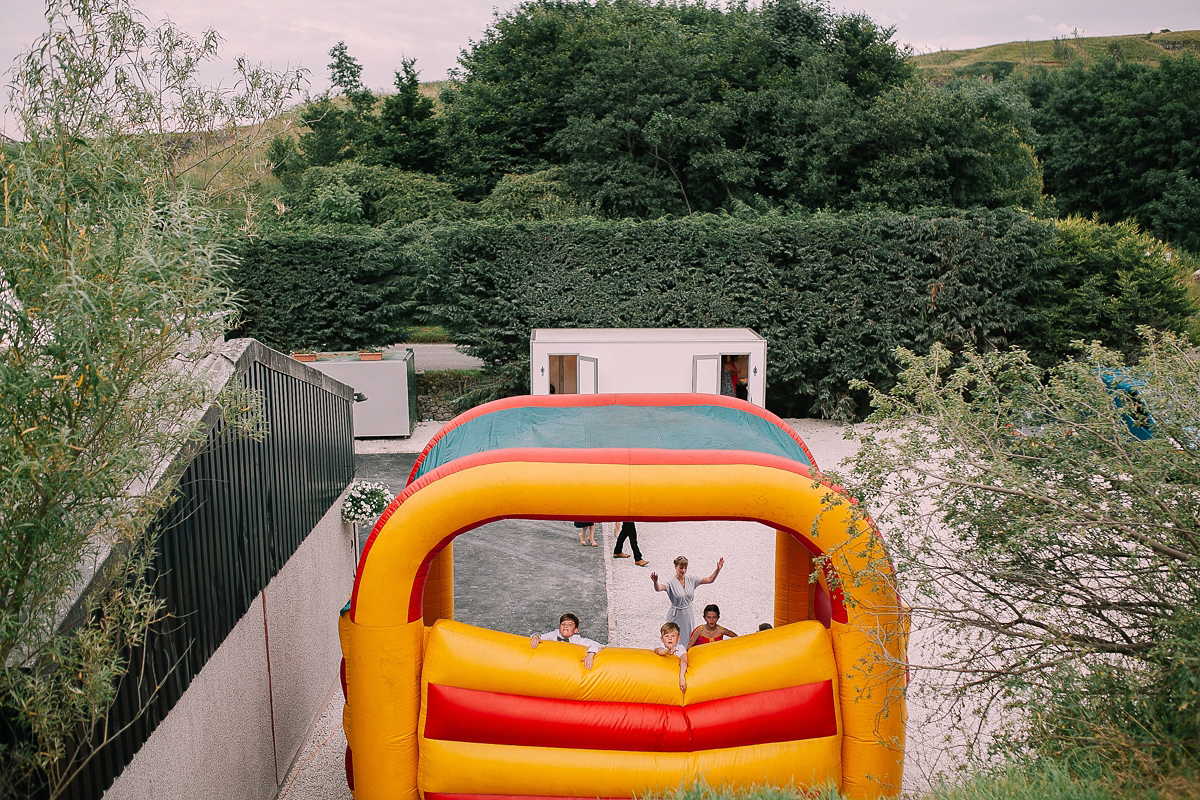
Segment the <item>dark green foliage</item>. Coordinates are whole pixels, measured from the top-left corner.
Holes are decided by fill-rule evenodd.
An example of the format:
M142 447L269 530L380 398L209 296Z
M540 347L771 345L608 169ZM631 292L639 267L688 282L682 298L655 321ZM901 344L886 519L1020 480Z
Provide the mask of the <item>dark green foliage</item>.
M1041 204L1041 174L1028 142L1032 139L1031 107L1018 88L971 82L936 88L919 83L889 91L840 134L840 142L829 142L828 151L836 156L830 165L841 181L823 200L841 207L870 206L905 210L924 205L1004 207L1015 206L1035 211Z
M955 215L821 215L805 218L770 216L749 219L704 215L652 222L577 220L558 223L465 223L432 231L437 258L425 288L433 311L455 340L486 361L497 377L497 392L527 392L528 336L535 327L750 327L769 339L769 395L772 406L782 413L862 413L861 399L847 387L857 377L890 385L895 367L891 354L900 345L924 351L936 340L955 346L1002 346L1017 340L1037 315L1029 310L1052 279L1048 249L1054 241L1054 227L1018 213L1000 211Z
M881 28L870 18L863 14L846 14L837 19L834 25L833 38L834 50L841 65L841 78L857 98L864 99L873 97L892 87L905 84L913 74L911 65L898 55L902 55L890 41L895 32L895 28Z
M298 187L300 178L306 166L303 158L296 148L295 140L290 134L286 135L281 134L274 137L267 146L266 156L271 166L271 173L279 179L285 191L293 191Z
M301 121L310 129L299 138L299 155L293 155L289 140L274 146L270 154L274 173L282 179L281 168L294 173L311 166L328 166L345 161L355 161L362 164L395 167L411 171L434 172L439 161L436 140L437 123L433 117L433 101L421 94L414 59L403 59L395 77L396 92L380 101L360 80L362 67L348 52L343 41L331 48L330 79L343 99L338 100L325 93L308 102L301 111Z
M1100 221L1112 223L1132 217L1153 234L1194 252L1200 251L1200 88L1200 58L1186 52L1178 57L1164 57L1159 68L1105 61L1090 69L1074 68L1036 76L1029 81L1028 92L1037 114L1033 120L1040 137L1038 155L1044 161L1046 191L1055 196L1062 211L1087 216L1098 214Z
M1009 77L1017 66L1016 62L1010 61L980 61L965 67L955 69L954 74L959 77L980 78L984 76L989 76L995 81L1001 81Z
M333 86L348 97L364 90L361 80L362 66L349 53L344 41L340 41L331 49L329 55L334 59L328 66L330 73L330 79Z
M1019 89L966 84L932 88L916 80L905 52L891 41L895 29L880 27L863 14L840 14L808 0L769 0L756 9L739 2L723 8L700 0L665 3L648 0L530 0L502 16L462 55L456 81L442 93L441 114L420 94L414 62L405 59L396 75L396 94L378 101L359 81L360 68L341 43L332 50L331 77L342 97L320 96L306 106L298 160L283 143L271 151L277 174L289 189L296 185L296 166L328 166L345 161L434 173L467 201L482 201L507 177L553 172L563 195L591 214L646 219L714 211L877 208L907 211L927 206L1041 208L1041 174L1033 155L1032 109ZM1194 186L1173 182L1156 214L1171 221L1185 215ZM563 216L522 210L515 217Z
M480 217L495 220L523 219L536 220L563 219L590 215L591 208L575 198L570 188L562 178L562 169L553 168L529 174L509 174L502 177L490 194L478 204Z
M371 91L363 86L360 77L363 67L349 54L344 42L339 42L329 51L333 60L329 65L331 82L345 100L338 102L326 92L307 103L301 111L301 122L310 129L299 137L299 148L305 166L326 166L370 153L376 118L373 113L376 99Z
M356 121L327 96L320 96L305 105L301 111L301 122L310 130L300 135L298 145L305 166L327 166L349 158L353 156L353 143L357 138Z
M754 9L736 3L725 9L700 2L669 4L637 0L606 0L594 4L533 0L498 18L483 40L463 56L460 82L442 95L441 139L447 177L465 198L481 198L506 174L536 172L555 165L576 196L605 216L647 218L726 210L882 208L905 211L924 206L1037 208L1041 191L1040 174L1030 146L1032 109L1019 90L970 85L936 88L914 81L912 67L891 39L894 32L859 14L835 14L822 4L774 0Z
M415 60L403 59L401 69L395 73L396 94L384 98L377 121L372 119L374 151L371 156L374 162L398 167L408 170L433 173L437 168L439 157L436 145L437 125L433 115L433 101L420 93Z
M430 217L443 219L463 216L467 206L456 200L450 187L430 175L381 166L368 166L353 162L344 162L328 167L311 167L304 171L295 190L285 195L284 200L289 209L285 219L313 224L337 224L342 223L378 226L389 222L403 225L418 219Z
M595 4L533 0L496 19L484 38L463 55L459 84L442 94L445 107L440 134L448 174L465 198L482 198L504 174L532 172L557 164L577 195L607 215L645 218L745 207L852 207L865 201L853 195L871 161L887 151L864 140L878 121L870 115L882 98L913 83L913 69L891 39L894 32L859 14L840 15L817 3L775 0L753 9L738 3L724 9L701 2L653 3L648 0L604 0ZM911 119L916 148L974 147L975 127L996 124L958 119L942 125L935 140L920 139L923 121ZM928 193L903 192L903 208L948 202L935 184L917 184ZM964 205L1005 203L996 193L951 193L949 201ZM1016 153L1022 164L1033 164L1029 153L995 145L977 154L997 161ZM929 114L929 108L892 104L887 113Z
M1139 351L1141 340L1136 329L1141 325L1180 333L1188 330L1196 310L1187 290L1185 259L1151 236L1141 233L1134 223L1126 221L1111 226L1075 217L1055 223L1059 233L1051 252L1057 263L1054 287L1040 298L1039 306L1044 309L1035 339L1035 360L1048 367L1072 355L1072 340L1099 341L1131 358Z
M245 246L237 284L247 303L245 331L281 348L341 349L399 341L409 307L443 325L452 339L486 362L491 382L480 387L476 401L527 391L528 335L536 327L750 327L769 339L768 403L783 414L861 415L865 395L850 390L852 380L888 387L895 378L897 346L926 353L934 343L987 350L1019 344L1046 366L1064 357L1072 339L1087 337L1129 352L1139 323L1187 331L1195 316L1179 272L1186 267L1160 244L1127 225L1111 227L1075 219L1055 224L1009 210L907 214L707 215L643 222L565 216L546 221L426 221L405 227L307 234L281 232Z
M389 345L405 339L412 287L406 249L396 238L376 231L336 233L280 233L244 242L239 253L241 264L232 277L244 308L240 326L232 335L254 337L279 350L348 350Z

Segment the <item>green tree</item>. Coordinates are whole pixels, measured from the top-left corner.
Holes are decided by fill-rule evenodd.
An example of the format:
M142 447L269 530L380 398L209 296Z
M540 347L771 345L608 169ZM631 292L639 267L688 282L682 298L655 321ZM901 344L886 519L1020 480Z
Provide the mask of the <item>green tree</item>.
M380 110L375 138L376 162L416 172L435 173L440 161L437 145L437 122L434 117L434 101L421 93L414 59L402 59L402 69L395 73L395 94L385 97Z
M1046 191L1054 196L1063 212L1087 216L1096 214L1101 222L1118 222L1131 217L1156 236L1194 252L1200 251L1200 219L1195 201L1200 193L1200 107L1194 100L1200 93L1200 57L1186 53L1164 58L1158 68L1105 60L1089 70L1079 67L1033 76L1026 86L1035 111L1034 126L1038 133L1038 156L1043 160Z
M389 223L405 224L423 218L448 219L463 216L467 207L455 198L451 187L430 175L391 167L366 165L355 162L343 162L329 167L308 167L297 180L296 189L284 195L284 201L290 208L284 218L285 222L299 220L310 223L347 223L377 226Z
M557 165L574 191L605 212L620 216L654 217L745 206L764 207L806 192L809 174L820 173L823 163L807 142L834 121L842 126L886 90L910 81L913 71L890 38L895 31L878 27L862 16L836 15L821 5L790 0L775 0L755 9L739 3L724 9L703 2L655 3L645 0L605 0L596 4L533 0L497 18L482 40L462 56L458 84L444 93L440 133L447 172L465 197L482 198L504 174L526 174Z
M837 476L863 503L884 533L900 576L899 590L913 611L913 666L930 670L928 701L962 723L957 736L978 737L983 730L1021 751L1063 757L1080 746L1102 750L1107 770L1143 765L1197 765L1200 633L1196 610L1200 597L1200 407L1200 365L1188 341L1144 329L1141 361L1126 367L1120 354L1092 343L1048 373L1021 351L967 352L956 369L947 350L937 346L925 357L901 351L904 370L890 392L871 392L876 411L848 473ZM1149 439L1134 435L1134 426L1154 431Z
M309 130L299 137L298 146L306 164L312 166L326 166L342 161L352 159L370 150L376 101L374 94L361 83L362 66L350 55L344 42L340 41L328 52L332 59L328 66L332 85L344 100L338 102L327 91L307 103L301 111L301 121Z
M414 59L402 59L402 68L395 73L396 93L379 99L361 83L362 66L350 55L344 41L330 49L330 79L340 98L325 93L308 102L301 111L302 122L310 129L300 136L298 144L300 159L295 159L291 142L284 139L273 145L270 156L274 172L290 190L297 185L296 177L307 166L325 167L344 161L354 161L361 164L398 167L412 171L433 172L439 161L436 141L437 127L431 99L421 94Z
M300 112L300 123L309 130L299 135L297 145L305 166L328 166L352 157L353 152L345 122L345 112L328 95L320 95L304 105ZM281 165L287 162L281 157L277 163ZM280 149L279 154L283 156L287 152Z
M836 154L839 173L845 176L843 196L831 200L839 206L874 205L900 209L933 206L993 208L1015 206L1037 211L1041 207L1042 178L1032 147L1032 111L1023 94L1008 85L994 86L973 81L940 87L912 84L883 93L859 118L837 131L838 141L829 141L828 152Z
M0 746L0 796L57 795L111 732L106 716L128 647L142 640L159 610L144 573L154 543L147 539L148 524L170 496L172 475L163 460L197 435L198 410L215 398L200 368L210 345L219 340L235 307L221 279L232 260L219 242L219 219L199 201L198 189L219 195L222 171L212 164L235 158L246 146L219 138L222 127L233 129L271 112L295 88L297 75L275 76L240 59L237 91L205 88L195 80L196 68L214 54L219 37L210 30L198 41L169 23L153 25L126 0L52 0L47 7L47 31L20 60L9 95L27 140L0 152L3 209L0 224L0 423L0 714L15 736ZM83 610L74 628L65 631L62 617L74 602Z

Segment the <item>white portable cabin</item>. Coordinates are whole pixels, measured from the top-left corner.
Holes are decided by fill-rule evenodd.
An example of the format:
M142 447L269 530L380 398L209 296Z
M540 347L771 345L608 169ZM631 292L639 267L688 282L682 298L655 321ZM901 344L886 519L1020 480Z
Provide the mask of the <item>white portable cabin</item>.
M349 386L367 399L353 403L354 438L387 437L409 437L416 422L415 359L413 349L407 348L403 353L385 352L381 360L363 361L355 354L332 355L323 357L308 365Z
M720 394L721 376L725 356L732 357L749 402L765 407L766 340L748 328L680 329L674 328L597 329L534 329L530 336L531 393L535 395L555 393L699 393Z

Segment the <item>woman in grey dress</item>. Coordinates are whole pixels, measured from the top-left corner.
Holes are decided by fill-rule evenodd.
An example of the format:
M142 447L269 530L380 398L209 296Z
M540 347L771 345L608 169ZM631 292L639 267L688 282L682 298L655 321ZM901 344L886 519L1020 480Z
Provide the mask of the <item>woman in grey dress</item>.
M700 585L713 583L723 567L724 559L720 558L713 573L707 577L699 578L688 574L688 559L679 555L674 561L676 573L674 577L663 584L659 584L657 572L653 572L650 577L656 591L667 591L671 606L665 621L677 623L681 631L686 630L690 632L695 627L694 622L693 600L695 588Z

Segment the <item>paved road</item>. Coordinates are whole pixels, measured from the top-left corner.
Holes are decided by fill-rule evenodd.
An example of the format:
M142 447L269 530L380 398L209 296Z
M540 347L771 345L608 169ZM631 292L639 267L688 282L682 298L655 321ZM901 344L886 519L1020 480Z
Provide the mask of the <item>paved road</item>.
M482 360L458 351L454 344L421 344L398 344L386 349L392 352L401 352L408 347L414 351L415 366L417 370L444 370L449 369L468 370L481 368L484 364Z
M502 520L460 535L454 542L455 564L455 618L473 625L523 635L556 627L559 614L570 610L584 621L584 634L604 644L608 639L608 615L603 547L580 547L575 529L570 522L539 520ZM394 493L403 489L417 453L357 454L355 479L385 482Z

